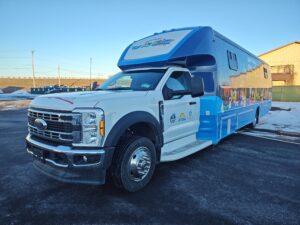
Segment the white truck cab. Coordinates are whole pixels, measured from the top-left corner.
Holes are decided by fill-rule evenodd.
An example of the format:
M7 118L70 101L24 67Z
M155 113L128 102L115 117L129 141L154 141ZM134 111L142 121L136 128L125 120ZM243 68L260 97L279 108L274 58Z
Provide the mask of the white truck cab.
M125 49L118 62L121 72L108 79L96 91L84 92L51 94L38 97L33 100L28 110L28 127L29 133L26 138L27 150L33 157L35 167L47 175L61 181L92 184L104 184L107 177L111 178L115 185L131 192L140 190L150 181L157 163L179 159L203 149L212 144L217 144L220 140L246 125L255 125L261 116L267 113L271 105L271 78L267 64L209 27L188 27L158 33L134 42Z
M27 138L27 151L33 155L35 167L46 174L58 179L69 182L78 182L94 184L103 184L108 170L115 184L129 191L137 191L148 183L153 174L157 162L179 159L192 153L199 149L191 149L189 145L197 145L196 133L199 126L199 96L203 95L202 81L196 81L199 85L193 85L193 79L188 69L173 66L162 68L142 68L120 72L106 81L98 90L90 92L45 95L37 98L32 102L28 111L29 119L29 134Z

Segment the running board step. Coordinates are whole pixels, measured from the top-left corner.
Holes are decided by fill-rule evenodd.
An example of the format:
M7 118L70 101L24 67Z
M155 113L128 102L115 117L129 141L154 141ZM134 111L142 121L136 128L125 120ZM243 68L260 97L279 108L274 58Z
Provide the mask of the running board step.
M212 145L212 141L202 140L198 140L182 147L175 149L172 151L163 153L161 156L161 162L172 161L180 159L190 155L203 149L211 145Z

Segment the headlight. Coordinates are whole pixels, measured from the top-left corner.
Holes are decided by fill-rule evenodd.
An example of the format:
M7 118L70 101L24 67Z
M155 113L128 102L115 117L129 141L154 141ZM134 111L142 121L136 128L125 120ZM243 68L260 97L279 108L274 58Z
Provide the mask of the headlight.
M77 109L72 112L78 114L79 114L81 118L81 125L82 131L80 141L76 143L73 143L73 146L100 146L102 140L104 136L104 127L102 127L102 124L104 124L104 111L100 109Z
M84 112L83 114L82 112L83 123L87 125L92 124L96 124L96 113L94 112Z

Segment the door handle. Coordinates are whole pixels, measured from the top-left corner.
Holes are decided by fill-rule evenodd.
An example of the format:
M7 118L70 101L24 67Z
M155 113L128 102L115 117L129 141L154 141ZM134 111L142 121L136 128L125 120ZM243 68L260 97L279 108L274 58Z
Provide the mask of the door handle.
M194 101L190 102L189 101L189 105L195 105L197 103Z

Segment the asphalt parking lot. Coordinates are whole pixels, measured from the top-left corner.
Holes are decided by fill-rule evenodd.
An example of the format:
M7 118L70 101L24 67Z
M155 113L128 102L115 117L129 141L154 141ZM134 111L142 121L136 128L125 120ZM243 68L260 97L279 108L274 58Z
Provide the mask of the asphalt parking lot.
M138 193L128 194L108 184L100 187L60 183L42 175L32 167L32 157L25 152L24 139L27 133L26 120L26 109L10 111L0 111L0 147L1 151L0 164L0 224L168 224L300 224L300 145L286 143L238 134L233 135L214 147L210 147L191 156L175 162L160 164L155 173L152 182L144 189Z

